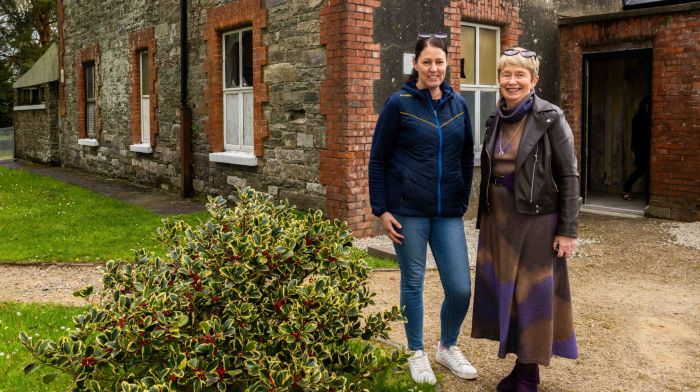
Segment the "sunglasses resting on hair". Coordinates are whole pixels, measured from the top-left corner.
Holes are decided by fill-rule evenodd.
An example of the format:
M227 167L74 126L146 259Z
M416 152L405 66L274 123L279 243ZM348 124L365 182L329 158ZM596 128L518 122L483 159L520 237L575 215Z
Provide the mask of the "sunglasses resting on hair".
M443 39L447 38L447 35L448 34L439 32L440 33L418 33L418 38L423 39L427 38L431 38L433 37L439 39Z
M521 50L513 48L503 50L502 54L508 56L513 56L519 54L523 57L525 58L529 58L536 57L537 53L535 51L527 50Z

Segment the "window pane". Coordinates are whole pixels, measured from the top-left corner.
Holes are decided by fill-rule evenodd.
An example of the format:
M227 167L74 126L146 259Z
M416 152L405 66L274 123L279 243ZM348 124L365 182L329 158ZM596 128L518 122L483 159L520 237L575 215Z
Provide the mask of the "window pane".
M243 109L244 117L243 123L244 133L244 146L253 146L253 92L243 94L244 100L244 105Z
M87 129L87 138L95 138L94 128L95 130L95 102L88 102L87 105L86 117Z
M142 98L141 101L141 143L150 143L150 111L149 106L150 108L149 98Z
M140 54L140 59L141 91L141 95L150 95L149 70L148 55L148 51L142 51Z
M94 76L94 64L84 64L85 80L85 91L87 99L95 99Z
M476 84L475 75L475 49L476 31L475 27L469 26L462 26L461 33L460 79L460 84Z
M475 91L463 91L460 93L464 99L465 99L470 116L474 133L476 133L475 124L476 115L475 110Z
M479 84L493 85L497 83L497 71L496 67L497 57L497 31L495 30L481 28L479 31Z
M480 94L480 121L479 136L480 134L479 142L483 141L484 137L485 129L485 123L489 115L493 113L496 109L496 102L497 96L495 91L482 91Z
M252 34L252 30L247 30L242 33L242 61L243 77L241 81L241 87L248 87L252 86L253 64L253 57Z
M239 146L240 144L239 106L240 102L239 98L240 94L225 94L225 133L224 144Z
M240 41L239 43L240 35L237 31L236 33L230 34L224 36L224 61L225 65L224 78L224 88L234 88L239 87L240 65Z

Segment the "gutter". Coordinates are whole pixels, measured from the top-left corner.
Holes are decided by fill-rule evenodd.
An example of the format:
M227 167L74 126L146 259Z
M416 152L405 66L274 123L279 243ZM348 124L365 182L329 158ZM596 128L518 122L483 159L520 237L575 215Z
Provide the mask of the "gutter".
M191 139L192 117L191 109L188 105L188 41L187 14L188 6L187 0L180 0L180 90L180 103L179 107L180 127L179 141L180 153L180 164L181 168L180 177L180 195L184 198L192 195L192 162Z

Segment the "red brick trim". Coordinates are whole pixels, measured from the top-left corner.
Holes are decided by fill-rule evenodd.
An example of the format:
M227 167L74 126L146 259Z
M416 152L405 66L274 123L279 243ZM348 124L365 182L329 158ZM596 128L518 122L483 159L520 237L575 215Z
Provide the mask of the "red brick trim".
M356 237L371 236L373 217L369 206L367 168L373 131L377 118L373 108L373 81L380 79L380 45L373 42L373 11L381 5L379 0L328 0L320 13L321 21L320 42L326 46L327 56L326 80L321 83L321 113L326 116L327 134L326 149L320 151L320 181L326 188L326 212L329 217L346 220Z
M650 192L650 207L654 210L666 209L669 218L681 220L700 220L700 153L700 127L700 81L697 74L700 63L696 44L700 39L700 12L685 14L666 14L560 26L561 107L573 129L578 152L581 138L582 90L581 70L584 52L589 53L626 49L647 48L652 44L652 130Z
M65 117L66 113L65 96L64 64L65 47L63 27L64 27L64 11L63 0L57 0L57 24L58 46L59 81L58 94L58 102L59 116Z
M494 26L499 26L501 30L500 34L501 46L505 48L515 46L523 32L523 23L519 14L519 7L512 2L503 0L481 0L475 1L458 0L450 2L449 6L445 8L445 26L450 30L449 64L451 68L451 84L459 92L459 66L460 62L461 22L470 22Z
M149 99L150 145L155 147L155 137L158 133L158 123L156 115L157 103L157 94L156 90L157 70L155 59L157 47L155 37L155 31L153 26L139 31L130 33L129 40L129 54L130 72L131 78L130 83L131 91L129 100L129 104L131 109L131 122L130 127L132 138L132 144L141 143L141 106L140 83L141 74L140 69L140 60L139 55L141 51L148 51L149 83L151 93Z
M204 93L207 108L204 108L208 117L204 124L209 141L211 152L219 152L224 150L223 135L223 104L222 85L223 81L222 68L222 33L232 30L252 25L253 33L253 79L254 101L254 151L256 156L263 156L263 143L267 138L269 134L268 122L264 119L263 104L269 101L268 86L263 80L263 68L267 63L267 47L263 44L262 31L267 25L267 12L262 0L241 0L209 9L207 13L207 20L204 30L204 38L207 42L207 54L205 64L205 72L207 76L207 83Z
M95 92L96 96L95 115L95 137L99 140L101 128L100 113L100 96L99 91L100 83L99 68L100 70L99 47L98 43L82 48L79 52L76 67L76 87L77 123L80 138L87 138L86 119L85 81L84 64L95 63Z

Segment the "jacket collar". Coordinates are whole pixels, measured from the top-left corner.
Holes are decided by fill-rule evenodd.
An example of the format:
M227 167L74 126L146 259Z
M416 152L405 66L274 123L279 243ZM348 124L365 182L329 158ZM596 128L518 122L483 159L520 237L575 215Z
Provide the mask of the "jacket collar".
M524 128L517 156L515 170L517 171L524 162L540 139L541 139L556 117L556 111L554 106L549 102L540 98L536 95L530 115Z
M402 89L416 97L423 100L427 104L432 105L432 98L429 91L426 89L418 89L416 86L416 80L405 83L402 88ZM441 102L443 102L450 98L454 95L454 91L452 87L447 83L443 81L440 87L442 94Z
M525 125L518 150L515 169L517 171L523 163L537 143L542 137L546 131L553 123L556 116L556 108L549 102L542 99L535 95L533 105L528 117L526 125ZM490 153L495 145L495 133L499 125L499 118L494 111L487 123L493 124L487 134L486 147Z

